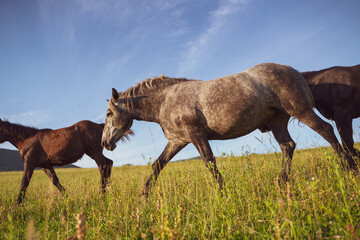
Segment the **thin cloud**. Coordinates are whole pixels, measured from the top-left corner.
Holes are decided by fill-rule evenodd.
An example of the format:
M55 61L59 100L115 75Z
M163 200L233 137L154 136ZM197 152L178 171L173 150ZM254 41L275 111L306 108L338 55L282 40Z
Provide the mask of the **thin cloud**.
M198 64L200 59L203 60L205 51L206 51L208 46L211 42L214 36L215 36L221 32L221 28L228 22L230 17L235 13L246 6L245 5L250 1L246 0L225 0L221 1L219 7L215 10L209 13L209 26L198 36L197 40L188 42L187 47L187 51L185 51L185 55L184 59L180 65L178 75L182 75L187 72L195 68Z
M13 123L17 123L28 126L34 126L38 127L38 126L50 121L51 118L47 112L43 110L31 110L33 111L28 111L20 113L14 114L7 116L8 121L12 122Z

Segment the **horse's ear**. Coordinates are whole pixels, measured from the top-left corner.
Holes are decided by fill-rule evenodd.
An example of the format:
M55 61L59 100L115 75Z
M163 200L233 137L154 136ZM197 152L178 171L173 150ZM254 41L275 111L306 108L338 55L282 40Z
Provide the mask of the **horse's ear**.
M112 88L112 97L116 100L118 100L119 96L118 91L114 88Z

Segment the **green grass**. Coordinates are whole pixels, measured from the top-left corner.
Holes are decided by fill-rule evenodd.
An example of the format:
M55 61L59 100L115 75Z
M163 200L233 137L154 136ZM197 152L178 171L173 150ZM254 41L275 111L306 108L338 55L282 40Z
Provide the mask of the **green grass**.
M226 193L222 194L218 192L216 183L201 160L169 163L162 172L147 201L139 197L144 184L151 171L151 166L128 166L113 168L110 185L106 195L100 193L100 178L97 169L56 169L60 181L68 192L66 196L61 196L42 171L35 171L26 195L24 203L19 207L14 204L19 190L22 172L8 172L0 173L0 239L69 239L76 235L77 214L83 213L83 220L80 225L86 230L86 239L277 239L359 239L360 231L360 177L341 168L338 160L329 148L295 151L290 183L279 185L278 180L281 169L281 154L252 155L239 157L227 156L218 159L218 166L226 182Z

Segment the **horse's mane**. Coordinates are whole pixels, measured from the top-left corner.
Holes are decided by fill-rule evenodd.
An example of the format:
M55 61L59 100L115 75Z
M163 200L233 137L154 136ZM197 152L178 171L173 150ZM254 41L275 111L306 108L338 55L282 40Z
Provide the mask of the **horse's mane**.
M158 90L162 90L165 88L183 82L190 81L192 81L185 78L171 78L164 76L166 75L160 75L162 76L146 79L125 91L119 93L119 99L121 99L126 105L128 109L133 107L133 101L137 98L135 97L140 97L146 95L148 91Z
M2 121L2 127L0 128L5 128L8 130L9 134L18 136L22 138L28 138L33 136L40 131L39 129L34 127L26 126L19 124L12 123L6 120ZM49 130L47 129L41 129L44 130Z
M159 89L163 89L167 87L181 82L190 81L190 80L183 78L171 78L164 76L166 75L160 75L162 76L146 79L125 91L121 93L119 93L120 97L125 98L129 98L137 96L140 94L144 94L147 90Z

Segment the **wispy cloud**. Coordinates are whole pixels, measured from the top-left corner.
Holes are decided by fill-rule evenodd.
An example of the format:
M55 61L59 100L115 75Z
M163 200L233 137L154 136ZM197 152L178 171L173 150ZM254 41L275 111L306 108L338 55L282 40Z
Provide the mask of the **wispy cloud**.
M184 55L184 60L180 63L178 75L182 75L187 72L190 71L196 67L201 59L203 62L205 53L208 49L208 46L216 35L220 34L222 27L226 25L230 19L230 17L241 9L245 7L249 0L224 0L220 2L219 6L216 10L209 12L209 24L207 28L201 33L199 35L196 40L187 43L187 49Z
M8 115L9 116L5 116L10 122L17 123L24 125L31 126L35 126L37 127L42 124L47 122L51 119L49 115L46 111L42 110L31 110L33 111L28 111L20 113Z

